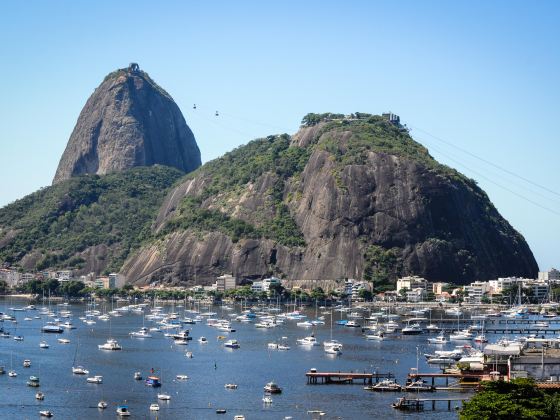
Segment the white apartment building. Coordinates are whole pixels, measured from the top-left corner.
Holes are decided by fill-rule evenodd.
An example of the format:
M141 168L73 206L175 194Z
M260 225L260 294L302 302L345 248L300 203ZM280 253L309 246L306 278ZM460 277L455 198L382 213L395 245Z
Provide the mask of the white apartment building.
M484 295L491 292L492 290L490 282L475 281L469 285L464 288L468 295L468 301L471 303L481 303L481 300Z
M401 289L411 290L416 288L420 288L425 291L427 290L428 282L427 280L421 277L417 276L407 276L397 280L397 285L396 289L398 293Z
M552 268L548 271L540 272L538 274L538 280L542 282L550 282L548 281L556 282L560 282L560 271L554 268Z

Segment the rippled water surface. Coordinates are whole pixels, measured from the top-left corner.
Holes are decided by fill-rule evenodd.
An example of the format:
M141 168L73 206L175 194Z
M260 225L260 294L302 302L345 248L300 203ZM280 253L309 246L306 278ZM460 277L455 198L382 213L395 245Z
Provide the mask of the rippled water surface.
M326 418L360 419L365 418L427 418L440 419L457 418L456 412L448 412L442 403L439 410L407 414L394 411L390 405L399 394L388 393L382 394L364 391L362 384L348 385L307 385L305 374L312 366L319 371L376 371L394 373L402 385L410 368L416 366L418 346L420 371L436 371L425 364L422 354L435 349L426 343L426 335L389 338L381 342L362 339L361 330L335 325L332 329L333 337L344 343L343 354L337 357L325 354L322 346L307 348L297 345L295 340L314 332L319 341L330 339L330 316L326 315L326 324L312 329L300 328L291 320L273 329L257 329L253 324L231 323L238 331L227 334L201 323L186 325L194 339L187 346L175 344L161 333L153 333L153 338L140 339L130 338L129 332L156 325L133 313L88 326L78 318L84 315L85 305L73 304L68 307L73 313L72 323L78 328L60 334L40 334L45 319L23 320L38 315L38 311L14 312L8 308L26 306L26 301L0 300L0 312L16 315L17 323L6 321L1 325L13 335L24 335L24 342L0 338L0 365L17 370L17 378L0 375L0 403L3 418L38 418L39 409L50 409L57 418L77 419L116 418L116 405L127 403L133 418L185 419L230 418L241 413L248 419L282 419L288 415L296 419L311 419L308 410L323 410ZM163 386L157 390L133 379L134 371L141 371L145 378L153 368L162 379ZM263 386L272 379L284 389L282 395L273 395L273 405L263 406ZM71 368L75 361L90 370L90 375L103 375L103 384L87 384L85 376L72 375ZM25 386L29 375L39 376L45 401L37 401L34 397L37 389ZM267 350L267 343L281 339L285 337L292 350L282 352ZM124 350L109 352L97 348L109 337L116 338ZM149 411L149 405L156 401L158 391L172 395L169 402L159 402L161 410L155 414ZM241 348L237 350L225 349L218 335L226 335L239 341ZM110 405L105 411L96 408L100 400L106 400ZM238 383L238 389L230 390L223 388L226 383ZM56 342L59 337L70 338L70 345ZM31 359L32 365L29 369L22 366L23 359ZM188 381L175 380L177 374L189 375ZM48 341L50 349L40 349L40 340ZM208 344L200 344L197 340L201 335L208 338ZM226 408L227 414L216 414L216 408ZM193 358L184 357L187 350L193 352ZM423 395L444 397L446 393ZM174 309L182 315L183 307ZM335 312L334 319L340 319L340 314ZM307 315L315 317L314 309ZM221 309L213 308L221 316Z

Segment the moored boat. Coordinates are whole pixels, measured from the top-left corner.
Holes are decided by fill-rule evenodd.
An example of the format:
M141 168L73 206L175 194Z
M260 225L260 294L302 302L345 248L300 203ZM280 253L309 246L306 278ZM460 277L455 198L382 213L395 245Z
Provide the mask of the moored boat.
M264 391L269 394L278 394L282 392L282 389L274 382L268 382L264 387Z

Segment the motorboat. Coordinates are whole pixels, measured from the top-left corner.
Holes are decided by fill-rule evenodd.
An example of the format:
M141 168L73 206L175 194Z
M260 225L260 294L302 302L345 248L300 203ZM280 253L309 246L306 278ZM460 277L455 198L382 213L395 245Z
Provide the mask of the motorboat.
M426 330L428 330L430 332L436 332L440 331L440 327L434 324L430 324L426 326Z
M146 387L147 386L156 387L160 387L161 385L160 378L156 376L148 376L148 377L145 382Z
M189 358L193 358L193 353L191 351L187 351L185 354L186 357Z
M106 409L108 405L107 402L103 401L99 401L97 407L100 409Z
M488 340L484 334L478 334L474 339L475 342L480 343L487 343L488 341Z
M405 335L416 335L424 333L419 324L416 323L411 325L410 324L403 328L402 330L402 334Z
M30 376L28 382L27 380L27 385L31 387L38 387L40 386L40 382L38 377L34 376Z
M168 394L160 393L162 394L157 394L157 396L158 400L167 401L169 401L171 398L172 397Z
M437 337L428 338L427 341L431 344L443 344L447 343L447 339L442 335L438 335Z
M44 394L41 392L37 392L35 395L35 397L36 399L41 401L44 400Z
M238 387L238 385L237 384L229 383L227 384L226 384L223 386L227 389L237 389Z
M72 367L72 373L75 374L82 375L89 374L89 371L82 366L78 366L76 367Z
M116 340L112 339L108 339L105 344L99 345L98 344L98 348L101 350L107 350L111 351L122 350L122 347L118 344Z
M240 346L237 340L233 339L229 340L228 340L224 343L224 347L228 348L237 349L240 347Z
M363 388L366 390L378 392L397 392L401 391L402 387L397 383L393 380L389 379L383 379L383 380L373 385L365 387Z
M290 350L290 346L283 344L278 344L277 350L278 349L280 351L285 351Z
M361 326L357 321L353 320L349 320L345 325L346 327L357 328L361 327Z
M13 370L11 370L8 372L8 376L11 377L17 377L17 372Z
M385 339L384 334L382 331L378 331L371 334L366 334L365 337L368 340L375 340L380 341Z
M47 349L49 348L49 344L45 341L41 341L39 345L40 348Z
M103 381L103 376L99 375L95 375L95 376L87 378L87 382L90 383L101 384Z
M130 333L130 336L136 338L152 338L152 335L148 332L147 328L143 328L138 331L134 331Z
M207 344L208 342L207 338L203 336L201 336L198 340L199 343L202 344Z
M435 387L426 383L424 380L418 380L407 383L404 388L405 391L426 392L433 392L435 391Z
M63 333L64 329L61 326L53 324L45 324L41 329L42 332L45 333Z
M160 409L160 408L159 404L155 403L152 403L149 408L150 411L159 411Z
M127 417L131 415L130 411L128 410L128 406L120 405L122 406L118 406L116 410L117 415L121 417Z
M298 322L295 324L299 327L301 327L308 328L313 326L313 324L311 322L307 321L300 321L302 322Z
M265 393L272 394L279 394L283 391L282 390L275 382L268 382L264 387L264 389Z
M51 411L47 410L43 410L39 411L40 416L45 417L49 417L47 418L53 417L53 413Z
M27 368L31 366L31 360L27 359L26 358L23 362L23 367L26 367Z
M189 377L187 375L183 374L178 374L177 376L176 374L176 379L179 380L188 380Z
M277 350L278 348L278 343L272 342L271 342L267 344L267 348L271 350Z
M299 345L314 346L318 346L319 344L317 340L314 336L307 336L307 337L300 339L298 339L296 340Z
M56 340L59 342L57 343L64 344L69 344L70 342L70 340L65 338L60 338Z
M12 338L16 341L23 341L24 339L24 337L19 335L15 336Z
M142 376L141 372L138 371L134 373L134 379L137 380L142 380Z
M272 404L273 402L273 400L271 396L267 395L266 395L264 396L263 396L262 400L264 404Z

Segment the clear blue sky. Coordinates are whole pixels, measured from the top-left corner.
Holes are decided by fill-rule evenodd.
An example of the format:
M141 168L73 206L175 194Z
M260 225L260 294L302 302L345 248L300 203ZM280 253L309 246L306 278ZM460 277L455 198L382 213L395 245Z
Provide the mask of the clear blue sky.
M560 87L560 1L277 1L161 1L50 1L1 2L0 11L0 122L1 161L0 206L49 184L83 104L107 73L134 60L174 97L194 132L205 162L254 138L278 132L295 132L303 115L309 112L395 112L413 128L412 135L427 146L435 157L477 180L503 215L526 237L542 269L560 265L560 149L558 132ZM551 190L543 189L489 165L448 144L459 147ZM213 116L215 109L221 112L219 119Z

